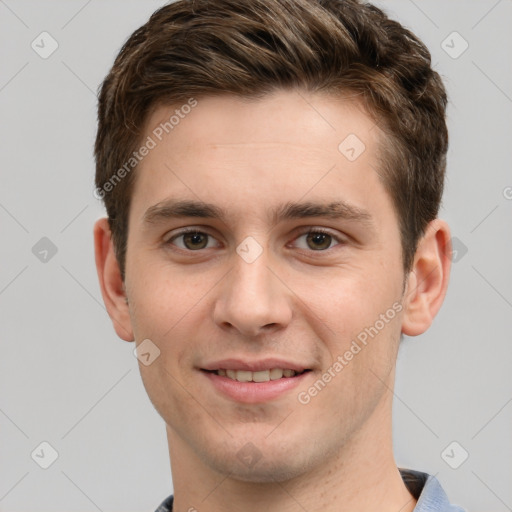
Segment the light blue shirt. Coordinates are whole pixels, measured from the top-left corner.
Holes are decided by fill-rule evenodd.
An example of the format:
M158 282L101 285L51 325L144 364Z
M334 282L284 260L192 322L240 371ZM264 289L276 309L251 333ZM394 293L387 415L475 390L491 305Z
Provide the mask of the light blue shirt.
M414 512L467 512L463 508L457 505L450 504L447 496L436 477L422 472L399 468L402 477L408 489L417 500L417 503Z
M414 512L467 512L461 507L450 503L446 494L442 488L438 480L433 476L422 472L399 468L399 470L406 486L417 501L416 507L414 508ZM173 496L171 495L159 506L155 512L172 512L173 504Z

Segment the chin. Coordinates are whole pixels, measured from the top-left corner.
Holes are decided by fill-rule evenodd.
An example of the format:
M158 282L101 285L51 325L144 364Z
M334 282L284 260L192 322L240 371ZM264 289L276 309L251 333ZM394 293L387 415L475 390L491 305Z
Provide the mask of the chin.
M305 474L310 470L310 464L314 461L307 461L304 452L294 451L293 456L276 453L276 450L271 450L267 453L257 452L255 448L247 448L245 451L241 450L227 456L225 452L221 454L203 454L203 460L207 464L215 471L222 474L231 479L249 483L270 483L285 482Z
M231 479L249 483L259 483L263 484L272 483L282 483L301 476L306 472L306 468L302 467L295 467L287 463L280 462L275 464L265 464L259 463L251 468L245 467L239 464L235 465L227 465L225 468L225 474ZM221 468L216 468L218 472Z

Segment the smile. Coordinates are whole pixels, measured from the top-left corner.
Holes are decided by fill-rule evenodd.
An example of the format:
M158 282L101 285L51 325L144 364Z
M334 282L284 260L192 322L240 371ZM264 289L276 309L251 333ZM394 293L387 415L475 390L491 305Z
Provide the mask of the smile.
M265 382L286 378L294 377L303 373L307 370L300 372L290 369L273 368L268 370L254 371L255 372L244 370L222 369L211 371L217 375L241 382L253 382L258 383Z
M202 369L201 374L206 377L209 384L214 391L224 397L236 402L251 404L268 402L285 396L298 386L313 373L310 369L303 370L299 369L295 370L283 368L272 368L265 370L252 371L248 370L222 369L210 370Z

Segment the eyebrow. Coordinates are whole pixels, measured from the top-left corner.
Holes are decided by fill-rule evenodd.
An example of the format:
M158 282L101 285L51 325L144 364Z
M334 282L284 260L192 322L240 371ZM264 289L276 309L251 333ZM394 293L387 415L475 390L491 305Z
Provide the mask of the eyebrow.
M324 217L332 219L339 219L362 223L369 228L374 227L373 217L368 211L344 201L336 201L328 203L308 202L288 202L270 211L270 217L274 224L284 220L288 220L319 217ZM173 218L179 218L192 217L208 219L217 219L225 223L227 216L224 210L213 204L200 201L186 200L175 200L169 199L148 208L143 217L144 223L155 224Z

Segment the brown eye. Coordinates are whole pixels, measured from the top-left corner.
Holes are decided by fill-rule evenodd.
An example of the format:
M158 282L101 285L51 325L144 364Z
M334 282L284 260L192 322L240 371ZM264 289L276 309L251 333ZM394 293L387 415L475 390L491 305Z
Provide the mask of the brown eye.
M204 249L207 245L208 239L208 235L201 233L198 232L194 233L188 233L183 236L184 245L185 245L187 249L192 249L190 250L199 249Z
M343 244L343 240L334 235L319 229L310 229L297 237L294 243L298 248L317 252L321 252L330 249L336 245L340 245Z
M332 236L328 234L320 232L309 232L306 239L309 247L314 250L322 250L327 249L330 247L332 240Z
M183 232L177 234L168 240L165 244L178 246L181 250L196 251L216 246L215 245L215 239L210 235L201 231L192 230Z

